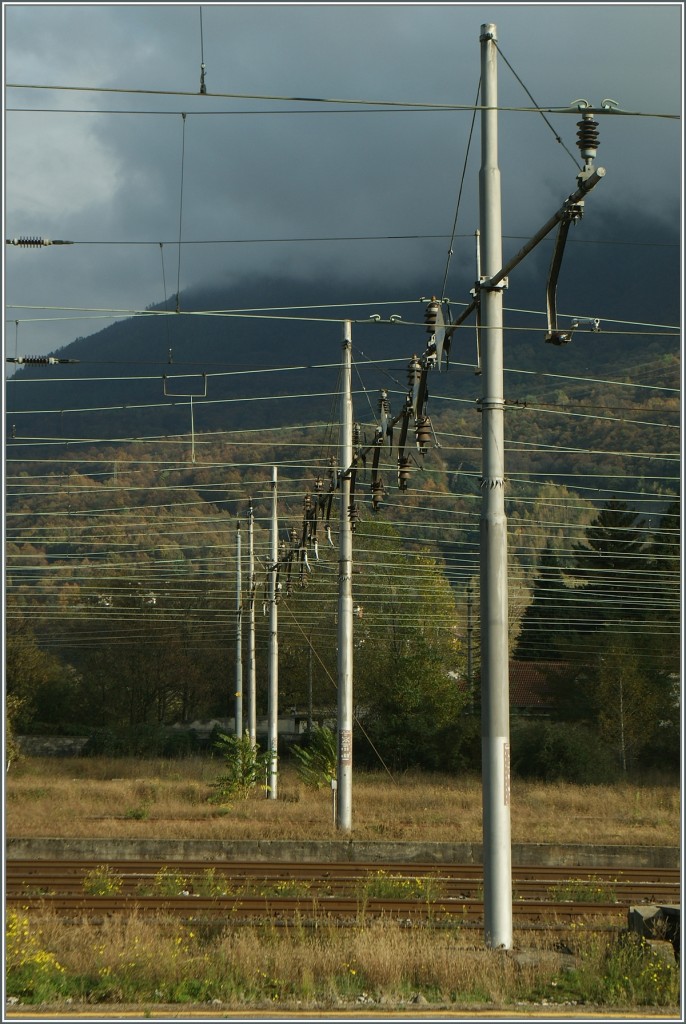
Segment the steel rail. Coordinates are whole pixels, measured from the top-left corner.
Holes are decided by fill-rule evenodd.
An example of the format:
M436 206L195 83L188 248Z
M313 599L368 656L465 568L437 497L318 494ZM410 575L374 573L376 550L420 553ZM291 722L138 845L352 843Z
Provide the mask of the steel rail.
M170 897L85 896L81 895L27 897L6 894L6 907L33 911L42 911L64 915L101 918L115 913L169 915L195 919L206 916L222 916L229 922L275 919L359 920L368 917L389 917L404 920L430 920L477 921L483 919L483 900L414 900L344 897L278 897L242 896L237 898L184 896ZM518 919L531 922L544 921L567 921L592 917L625 919L625 906L589 902L555 902L532 900L513 903L513 913Z
M15 859L6 861L6 905L94 917L114 913L145 913L184 915L224 915L229 920L289 920L295 917L329 917L338 921L359 919L360 914L410 919L479 921L483 919L482 865L370 862L361 863L123 860L33 860ZM513 869L514 889L513 914L528 922L570 920L591 916L610 917L624 914L631 903L679 902L679 870L672 868L555 867L517 866ZM380 899L364 892L377 881L419 883L417 898ZM88 894L85 887L89 873L106 867L119 891L100 896ZM185 888L177 894L165 896L159 892L160 884L176 881ZM303 892L279 895L279 885L301 885ZM593 902L583 898L589 885L595 889ZM566 888L571 898L559 899ZM220 892L207 896L207 888ZM229 891L221 893L223 883Z
M513 887L514 899L541 899L560 898L560 889L577 890L593 887L599 895L604 894L607 901L625 904L636 903L678 902L680 889L676 883L649 883L575 878L557 881L514 880ZM191 895L201 895L210 885L226 885L226 895L278 895L253 891L260 888L269 890L285 884L299 885L313 895L324 897L360 893L366 884L373 884L373 876L335 877L328 879L281 879L243 876L213 875L210 881L205 875L180 875L179 896L183 889ZM88 893L84 875L63 875L52 873L30 879L7 877L6 893L13 896L76 895ZM391 882L434 886L433 891L442 898L478 899L483 883L479 878L463 879L435 875L410 878L384 876ZM155 873L137 873L131 874L116 874L118 892L127 896L152 895L160 883Z
M179 880L179 889L200 894L210 886L225 885L229 893L237 888L245 894L259 887L266 889L291 882L326 896L358 890L377 876L399 883L434 884L434 894L448 897L475 898L482 893L483 875L480 865L438 865L320 864L223 862L209 865L205 862L118 861L107 865L120 891L149 896L161 882L160 873L167 884L175 878ZM567 868L541 868L521 867L513 871L514 898L549 898L559 896L565 887L581 897L584 886L593 886L600 895L604 889L608 897L627 902L675 902L679 897L679 869L654 870L650 868L581 870L571 871ZM105 866L95 861L16 861L7 862L6 890L12 894L79 893L86 891L86 875Z
M379 872L394 876L412 878L439 875L446 878L483 878L483 869L481 864L456 864L443 862L343 861L327 862L213 860L127 859L117 860L104 856L98 859L80 859L7 858L6 864L7 875L30 877L51 872L61 875L80 875L105 865L118 874L155 873L164 868L183 874L197 875L209 869L221 872L222 876L240 877L247 876L267 879L308 878L326 879L334 877L358 878ZM666 867L565 866L515 865L512 876L518 879L563 881L570 879L598 879L610 881L663 882L678 884L681 869Z

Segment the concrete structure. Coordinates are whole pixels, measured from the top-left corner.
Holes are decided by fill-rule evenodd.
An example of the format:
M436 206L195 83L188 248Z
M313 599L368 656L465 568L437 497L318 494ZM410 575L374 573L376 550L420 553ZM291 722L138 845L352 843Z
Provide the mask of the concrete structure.
M204 860L211 862L230 860L252 860L258 862L336 862L367 863L371 862L483 864L483 848L481 843L393 842L345 840L303 840L299 841L277 840L179 840L59 838L10 838L6 840L6 859L25 859L156 860ZM675 847L600 845L596 846L512 843L512 862L518 866L546 866L578 868L631 867L673 868L680 866L680 849Z
M24 756L47 757L53 756L60 757L72 757L80 755L89 740L89 736L40 736L29 735L15 737L20 751Z
M641 905L629 907L628 916L628 930L650 941L652 946L656 943L667 943L671 944L676 962L680 963L680 905Z

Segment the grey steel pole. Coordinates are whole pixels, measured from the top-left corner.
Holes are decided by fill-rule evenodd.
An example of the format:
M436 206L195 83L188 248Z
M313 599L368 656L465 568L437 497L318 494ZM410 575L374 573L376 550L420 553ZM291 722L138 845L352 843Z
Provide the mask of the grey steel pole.
M272 471L272 498L270 556L269 621L269 661L268 684L268 746L270 754L268 777L268 798L277 799L278 774L277 770L278 748L278 631L277 590L278 536L277 498L277 467L275 465Z
M235 736L241 739L243 731L243 668L242 645L242 562L240 521L237 521L236 544L236 665L235 678L236 682L235 689Z
M340 484L339 543L338 649L338 757L336 797L337 803L336 824L339 830L350 831L352 827L352 735L353 717L352 713L353 661L352 549L352 529L349 515L350 497L350 475L348 470L352 463L352 429L353 425L352 400L351 321L345 321L343 327L343 349L340 454L340 464L344 468Z
M482 161L479 176L482 277L480 291L481 319L484 342L482 346L482 458L480 544L482 735L483 862L484 874L484 927L486 944L492 948L512 948L512 893L510 799L507 530L504 497L503 293L504 279L491 286L490 282L502 265L501 189L498 162L497 61L496 24L481 25L481 70L482 92L481 138Z
M248 639L248 730L251 743L256 746L256 655L255 632L255 593L256 587L254 553L254 517L252 501L250 501L248 517L249 557L249 616Z

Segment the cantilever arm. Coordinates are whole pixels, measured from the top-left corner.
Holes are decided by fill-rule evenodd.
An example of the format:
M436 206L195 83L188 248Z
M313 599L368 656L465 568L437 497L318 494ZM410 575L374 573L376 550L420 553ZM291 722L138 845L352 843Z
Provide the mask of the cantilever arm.
M575 217L571 213L560 222L553 250L548 277L546 293L547 315L547 323L548 329L544 341L557 345L562 345L567 343L571 340L572 332L559 330L557 324L557 287L562 258L570 225Z
M504 279L515 266L544 238L549 234L558 223L564 219L571 206L580 202L587 193L591 191L605 175L607 171L602 167L598 167L585 176L579 175L577 179L578 187L576 191L572 193L561 207L517 253L488 281L482 282L484 287L494 287ZM445 333L445 342L449 342L456 327L460 326L477 306L479 297L475 297L452 323L446 326Z

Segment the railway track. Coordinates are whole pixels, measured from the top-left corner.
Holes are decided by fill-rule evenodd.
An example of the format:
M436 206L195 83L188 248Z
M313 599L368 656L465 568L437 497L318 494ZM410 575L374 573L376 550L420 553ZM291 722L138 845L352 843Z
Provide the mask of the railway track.
M330 919L354 921L366 917L388 917L409 921L462 921L476 922L483 919L483 902L475 900L434 900L430 901L372 898L363 901L353 897L294 898L290 897L203 897L51 896L40 896L29 900L7 895L6 902L7 907L48 910L73 917L83 916L100 918L115 913L142 913L167 914L195 920L201 917L222 917L227 921L240 922L270 919L276 920L299 919L325 921ZM625 907L611 904L571 902L567 903L531 900L513 903L513 918L529 922L566 922L581 918L596 917L625 921Z
M11 860L6 862L6 906L49 909L60 914L95 916L132 912L163 913L188 917L219 916L236 921L307 919L357 920L361 915L391 917L411 921L419 920L475 922L483 919L483 873L480 865L348 863L279 863L183 861L84 861ZM513 917L520 922L567 922L580 918L626 919L627 908L634 903L679 903L679 869L650 869L513 867ZM93 874L102 874L106 866L112 891L100 896L92 894Z

